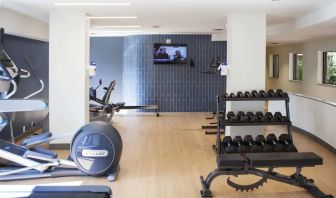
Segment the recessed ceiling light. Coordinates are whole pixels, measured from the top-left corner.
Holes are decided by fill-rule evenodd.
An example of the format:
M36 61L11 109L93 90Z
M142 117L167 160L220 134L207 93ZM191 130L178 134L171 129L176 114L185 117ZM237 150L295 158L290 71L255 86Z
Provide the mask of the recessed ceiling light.
M154 25L153 28L160 28L160 25Z
M57 3L58 2L54 3L54 6L130 6L130 3L106 3L102 2L92 3L81 3L71 2Z
M94 26L94 28L139 28L142 26L134 25L128 25L130 26L124 25L126 26Z
M90 19L136 19L139 17L135 16L89 16Z
M95 32L91 32L91 34L97 34L112 33L139 33L143 32L143 30L133 31L121 30L119 31L103 31Z

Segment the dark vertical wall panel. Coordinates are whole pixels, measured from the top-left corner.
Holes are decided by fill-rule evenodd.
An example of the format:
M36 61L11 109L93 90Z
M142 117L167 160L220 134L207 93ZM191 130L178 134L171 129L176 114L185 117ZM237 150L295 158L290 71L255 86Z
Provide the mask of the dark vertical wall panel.
M19 37L11 35L5 35L4 40L4 48L6 52L18 67L29 71L29 69L23 55L27 55L30 59L32 63L34 68L43 80L45 84L45 88L43 92L34 97L37 98L42 98L48 101L49 93L48 87L49 85L49 50L49 46L48 42L41 41ZM17 93L12 98L20 98L26 96L36 90L40 87L39 81L33 76L29 78L25 79L21 79L19 84ZM60 75L60 79L62 78Z
M27 55L30 59L35 69L39 75L43 80L45 84L45 87L42 93L39 94L32 98L42 99L48 102L49 96L49 89L48 91L49 83L49 46L48 42L24 38L11 35L4 35L4 49L10 57L18 67L29 71L30 70L26 63L24 59L24 55ZM48 119L43 120L47 114L47 111L43 112L33 112L29 113L29 116L25 115L22 113L17 113L16 118L14 124L14 130L16 135L19 135L22 131L22 126L25 125L27 130L29 128L32 121L39 125L42 121L45 130L48 130ZM18 89L16 93L12 98L21 98L39 89L40 87L39 81L32 75L26 79L21 79L18 85ZM9 127L6 127L0 134L0 138L9 139ZM62 76L60 76L60 80L62 80ZM43 116L41 121L41 116Z
M203 74L202 71L208 70L213 57L219 56L221 60L226 61L226 42L212 42L210 35L139 35L124 37L123 70L123 81L124 99L127 104L159 104L161 112L206 112L213 111L215 106L215 95L225 93L225 77L219 75L211 75ZM194 59L195 67L191 67L188 65L153 65L153 47L154 43L165 43L165 39L171 39L172 43L183 43L187 44L188 50L188 58Z
M114 90L111 96L111 101L118 102L122 101L123 97L123 74L122 76L123 70L123 37L92 37L90 41L90 60L95 62L97 65L97 72L96 76L92 77L90 81L90 86L97 87L99 79L103 79L103 86L107 87L112 80L116 80L116 85ZM98 97L102 98L104 94L104 90L100 88L97 92Z

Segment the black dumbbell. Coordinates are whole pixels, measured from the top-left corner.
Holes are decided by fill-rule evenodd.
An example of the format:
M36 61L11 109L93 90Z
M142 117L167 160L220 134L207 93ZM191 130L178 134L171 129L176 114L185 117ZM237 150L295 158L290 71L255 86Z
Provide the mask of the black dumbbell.
M283 144L279 143L276 136L274 136L276 135L272 133L268 135L267 135L266 139L267 143L273 146L273 151L276 152L282 152L284 151L284 147Z
M238 111L236 115L240 122L246 123L249 122L249 118L247 117L243 111Z
M246 153L247 151L247 147L245 146L241 136L235 136L233 140L233 142L236 148L235 152L240 153Z
M251 93L251 97L259 97L258 92L256 90L252 90Z
M235 147L233 143L232 138L229 136L225 136L222 143L222 148L225 153L234 153L235 151Z
M229 94L227 93L226 93L221 97L228 98L229 98Z
M256 145L253 140L253 137L251 135L247 135L243 138L243 142L248 146L248 152L255 153L260 152L260 146Z
M238 91L236 95L237 98L243 98L244 96L242 92L240 91Z
M259 122L263 122L261 123L266 122L268 121L268 118L265 116L264 115L262 112L259 111L255 113L255 118L256 116L259 121Z
M282 112L275 112L274 114L274 118L278 119L277 120L277 121L282 122L287 122L288 121L288 117L286 116L284 116L280 113Z
M277 97L277 95L274 91L273 89L269 89L267 92L267 95L270 97L274 97L272 98Z
M279 137L279 142L284 145L284 151L289 152L298 152L298 151L290 139L289 135L287 134L281 134Z
M282 97L283 93L283 90L281 89L277 89L276 92L275 92L278 97Z
M229 122L239 122L238 118L234 113L233 111L229 111L227 114L227 118Z
M263 90L260 90L258 93L259 97L263 97L264 98L268 97L267 93Z
M236 97L234 93L230 93L229 96L231 98L235 98Z
M252 97L251 93L249 91L245 91L244 93L244 97L248 98Z
M273 114L271 112L267 112L266 111L265 116L267 119L267 120L271 122L273 119Z
M262 152L271 152L273 151L273 147L271 145L267 144L267 143L264 136L262 135L258 135L255 139L256 144L259 145Z
M258 118L255 116L253 112L247 112L246 115L249 119L250 122L255 123L259 122Z
M282 89L278 89L276 90L276 94L278 97L287 98L288 98L288 95L285 91L284 93Z

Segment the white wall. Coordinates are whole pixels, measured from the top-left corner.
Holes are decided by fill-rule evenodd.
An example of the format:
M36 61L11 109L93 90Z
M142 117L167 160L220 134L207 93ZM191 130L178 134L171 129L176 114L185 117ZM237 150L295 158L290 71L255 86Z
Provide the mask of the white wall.
M213 33L211 36L211 41L225 41L227 40L227 36L226 32L220 32L216 33Z
M267 54L279 54L279 78L274 78L272 79L267 76L268 72L268 64L266 67L267 71L265 75L266 77L266 87L267 89L271 88L276 89L280 88L291 92L298 93L306 95L320 98L325 100L336 101L336 86L324 85L319 84L317 79L318 67L318 50L336 50L336 38L327 38L323 39L313 40L302 43L289 45L267 47ZM303 53L303 79L301 82L293 81L289 81L289 53Z
M5 33L18 36L34 39L45 41L48 41L49 33L49 28L48 23L40 21L30 17L13 11L2 7L0 5L0 27L2 27L5 29Z
M304 130L318 137L330 145L336 148L336 135L335 131L336 125L335 119L336 111L336 103L333 105L322 102L317 99L307 97L303 95L290 94L290 101L289 106L290 112L290 116L292 123L292 125ZM269 102L269 111L273 112L278 111L282 112L285 116L285 107L283 102Z
M49 114L50 130L56 135L61 135L67 133L74 134L78 129L89 121L89 104L88 81L89 81L87 69L89 65L89 20L84 13L67 11L55 11L50 13L49 66ZM70 139L56 140L52 143L69 143Z

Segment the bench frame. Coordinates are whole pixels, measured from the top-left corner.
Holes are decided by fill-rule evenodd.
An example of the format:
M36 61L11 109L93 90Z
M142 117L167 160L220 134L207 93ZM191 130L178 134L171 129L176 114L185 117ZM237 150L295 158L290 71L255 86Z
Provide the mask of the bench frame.
M318 198L331 198L334 196L325 194L314 184L314 180L307 178L301 174L302 167L298 166L296 168L296 172L289 176L278 173L272 170L277 167L270 166L267 171L250 167L249 163L245 163L244 168L237 168L239 169L231 168L219 168L209 173L206 179L202 176L200 178L202 186L202 190L200 191L201 197L205 198L208 197L212 197L212 193L210 189L211 184L214 179L219 176L224 175L230 175L234 176L243 175L254 175L262 178L254 184L246 185L240 185L233 182L228 177L227 181L228 185L229 185L237 190L246 191L255 189L267 182L267 179L269 179L288 184L303 188L307 190L313 197Z

